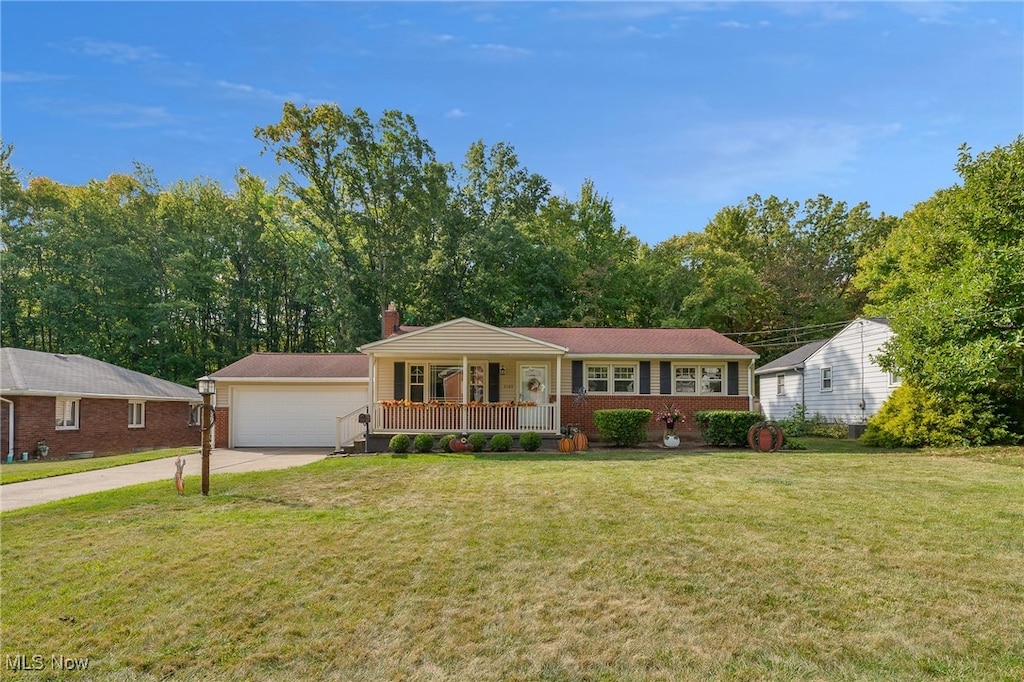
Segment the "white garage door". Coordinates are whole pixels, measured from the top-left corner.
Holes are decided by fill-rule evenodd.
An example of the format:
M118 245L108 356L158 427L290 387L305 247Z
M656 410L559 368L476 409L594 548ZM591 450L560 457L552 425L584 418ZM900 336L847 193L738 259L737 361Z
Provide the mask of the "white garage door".
M231 423L231 438L234 447L272 446L295 447L334 446L336 417L346 415L368 403L368 388L366 384L325 387L235 387L232 394Z

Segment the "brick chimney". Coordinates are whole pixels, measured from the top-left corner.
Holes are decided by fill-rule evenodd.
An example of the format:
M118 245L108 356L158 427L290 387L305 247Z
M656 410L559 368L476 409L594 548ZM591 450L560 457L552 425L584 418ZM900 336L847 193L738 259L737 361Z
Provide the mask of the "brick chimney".
M397 334L400 325L399 314L394 303L390 303L382 315L382 339L386 339Z

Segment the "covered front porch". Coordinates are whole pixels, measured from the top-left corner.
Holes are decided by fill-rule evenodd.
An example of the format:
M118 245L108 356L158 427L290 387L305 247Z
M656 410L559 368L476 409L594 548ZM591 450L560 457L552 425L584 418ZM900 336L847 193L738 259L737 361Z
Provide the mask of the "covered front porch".
M370 434L386 434L511 433L535 431L543 435L558 434L561 428L561 399L563 384L571 379L563 376L563 358L566 348L470 320L462 319L390 337L360 348L370 357L370 398L364 418Z
M515 433L526 431L536 431L540 433L557 433L560 429L560 403L556 395L553 402L538 404L530 401L503 403L410 403L406 401L379 401L372 406L371 430L392 433L426 433L441 434L466 432Z

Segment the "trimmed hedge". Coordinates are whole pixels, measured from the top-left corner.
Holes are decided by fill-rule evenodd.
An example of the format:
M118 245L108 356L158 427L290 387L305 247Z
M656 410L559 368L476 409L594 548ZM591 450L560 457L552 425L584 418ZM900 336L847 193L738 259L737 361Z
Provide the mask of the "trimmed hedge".
M413 446L417 453L428 453L432 451L435 443L434 435L422 433L414 437Z
M742 446L747 447L747 435L750 428L765 419L763 414L746 411L723 410L705 410L694 413L695 423L700 429L706 443L710 445L729 447Z
M524 451L530 452L538 450L542 442L542 437L537 431L528 431L521 434L519 438L519 443Z
M451 441L455 440L456 436L453 434L447 434L440 437L439 442L439 447L440 451L445 452L454 452L451 448Z
M650 409L609 409L594 411L594 418L602 440L621 446L634 446L647 439L647 426L652 417L653 413Z
M389 449L394 453L404 453L408 452L411 442L409 436L405 434L397 434L392 437L389 443Z
M469 444L472 445L473 452L483 452L489 442L485 434L475 433L468 437Z
M498 433L491 438L490 445L491 450L495 452L506 452L511 449L513 440L511 435L504 433Z

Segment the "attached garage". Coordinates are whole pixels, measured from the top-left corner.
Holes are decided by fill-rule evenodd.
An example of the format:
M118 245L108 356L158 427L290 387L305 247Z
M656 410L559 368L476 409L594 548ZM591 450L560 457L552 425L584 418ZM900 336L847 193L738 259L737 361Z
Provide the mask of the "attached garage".
M332 447L336 445L337 418L349 416L367 406L369 399L369 366L367 356L360 354L295 354L255 353L212 374L217 382L215 439L217 447L243 448L250 447Z
M231 428L233 447L277 446L292 447L334 446L336 419L366 406L368 398L367 385L346 384L327 386L236 386L232 391Z

